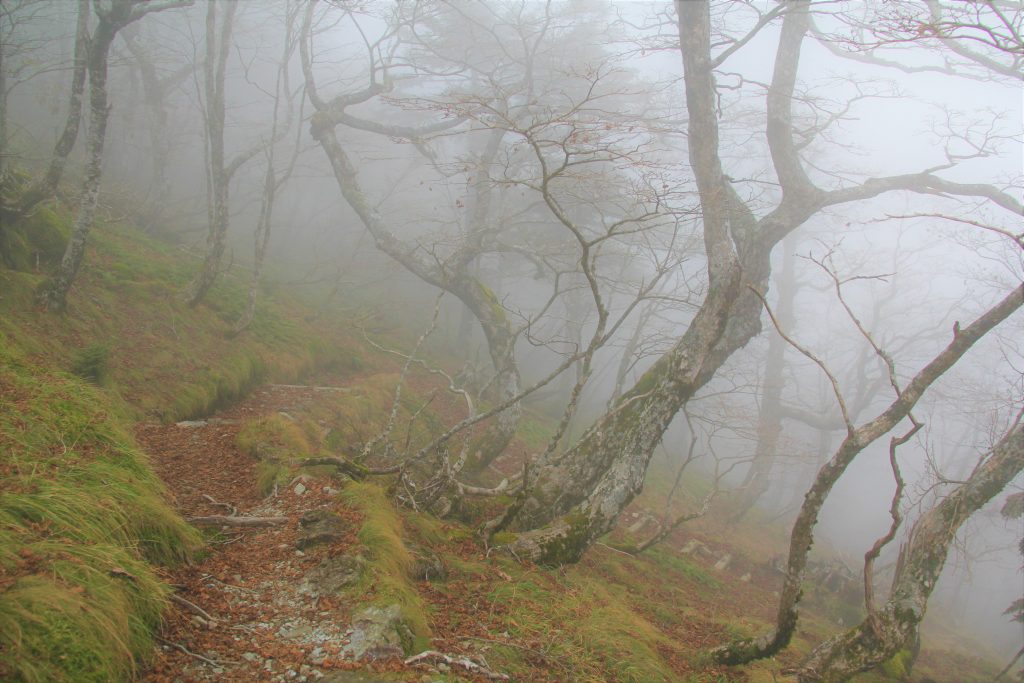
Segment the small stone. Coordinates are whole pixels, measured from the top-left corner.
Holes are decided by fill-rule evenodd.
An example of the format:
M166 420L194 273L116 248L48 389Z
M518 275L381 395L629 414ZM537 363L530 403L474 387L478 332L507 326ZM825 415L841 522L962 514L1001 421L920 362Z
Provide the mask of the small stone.
M246 652L242 654L242 658L250 662L254 662L258 661L262 659L260 655L254 652Z
M727 553L722 556L714 566L714 570L723 571L728 568L732 560L731 554Z
M740 577L740 581L745 583L749 583L750 582L752 577L750 573L746 573Z
M304 484L300 482L295 487L293 492L297 495L303 495L307 490Z
M701 554L707 554L708 551L707 546L697 539L690 539L679 552L684 555Z
M301 550L296 550L295 553L296 556L300 557L304 557L305 555L305 553Z

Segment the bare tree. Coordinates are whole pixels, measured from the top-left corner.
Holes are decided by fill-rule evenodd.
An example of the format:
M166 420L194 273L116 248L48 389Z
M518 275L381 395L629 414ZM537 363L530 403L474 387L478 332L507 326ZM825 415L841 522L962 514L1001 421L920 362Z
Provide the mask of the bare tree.
M87 71L90 64L89 57L89 30L88 23L90 7L90 0L79 0L74 45L74 61L68 99L68 109L64 128L56 143L45 175L27 189L19 200L18 211L23 214L27 213L38 204L53 195L58 188L65 166L77 140L82 116L82 107Z
M107 92L108 60L111 45L122 28L150 13L167 9L188 6L192 0L112 0L108 3L97 3L94 7L98 22L88 41L88 53L87 67L90 101L87 163L80 196L78 210L70 239L58 270L38 291L37 297L41 305L48 310L64 310L66 298L81 265L88 235L91 229L98 200L102 171L103 154L109 110Z
M728 55L728 48L715 58L711 55L710 5L700 2L677 2L680 42L683 59L688 119L689 164L697 184L702 210L708 281L704 302L675 346L653 366L619 402L559 458L559 464L537 474L536 485L522 500L516 526L523 530L511 546L517 554L547 563L574 562L594 540L611 529L619 514L642 487L644 474L654 449L674 415L709 380L728 357L760 331L760 291L766 286L772 248L785 236L826 207L864 200L893 190L983 197L1013 212L1021 213L1020 202L995 187L949 181L931 171L870 179L828 191L816 186L806 173L795 135L792 112L800 47L808 25L807 2L791 2L786 4L774 71L767 95L767 137L772 163L782 189L780 203L758 219L723 172L719 148L714 70ZM1018 297L1010 296L1006 306L1019 306ZM803 131L802 138L813 138L817 130Z
M968 479L946 495L917 521L901 551L889 598L883 607L872 612L861 624L822 643L799 665L795 672L801 683L824 681L838 683L887 661L916 637L918 627L925 614L929 598L936 585L957 532L969 517L997 495L1024 470L1024 432L1019 415L1013 427L981 460Z
M293 96L289 84L288 72L299 36L295 28L299 7L290 3L285 7L283 46L275 81L273 111L269 135L271 140L266 146L266 165L259 214L254 235L254 260L245 309L232 327L232 335L238 335L248 328L255 315L259 286L270 238L275 200L279 192L292 175L301 149L301 141L297 138L287 164L280 173L275 166L275 141L291 127L294 107ZM283 122L281 118L282 99L285 110ZM301 106L298 119L302 118ZM301 134L301 125L296 134Z

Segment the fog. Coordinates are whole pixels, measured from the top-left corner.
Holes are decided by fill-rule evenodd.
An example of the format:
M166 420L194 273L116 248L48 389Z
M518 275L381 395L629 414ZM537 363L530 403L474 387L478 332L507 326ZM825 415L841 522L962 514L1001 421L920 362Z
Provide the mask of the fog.
M528 387L603 335L608 338L523 402L558 421L579 380L579 398L559 449L567 448L682 337L710 291L699 190L693 169L679 35L671 2L320 2L307 16L305 3L239 2L226 63L224 148L227 161L263 144L231 177L226 277L248 278L269 150L282 170L294 156L292 173L276 194L267 258L274 285L305 292L335 311L376 311L414 336L427 325L440 280L472 277L490 291L513 331L519 386ZM686 405L694 430L679 413L661 442L673 468L697 440L693 476L720 476L721 499L730 500L749 490L775 330L768 309L790 342L782 342L780 433L757 505L759 519L792 521L816 472L846 436L836 388L854 426L881 414L904 386L964 328L1024 280L1020 216L986 200L986 194L912 185L819 208L773 248L761 333L730 356ZM914 3L822 3L815 3L814 28L802 44L793 105L794 144L807 176L824 191L863 185L869 179L932 172L953 183L990 186L1020 202L1023 185L1020 55L974 46L1017 76L966 57L944 41L907 37L895 17L919 14ZM109 130L100 204L126 206L145 229L202 258L208 233L209 131L205 129L205 2L153 14L126 28L111 50ZM898 552L917 519L965 479L1013 424L1024 401L1024 317L1018 312L987 334L930 388L912 410L921 427L897 452L903 478L902 525L877 562L876 580L884 596ZM784 195L767 133L766 99L780 41L781 21L770 21L744 44L736 43L774 3L712 3L712 51L735 49L716 68L720 158L731 186L757 219L767 217ZM42 168L65 121L75 19L73 2L20 3L7 8L5 63L6 154L30 168ZM929 609L1010 656L1024 635L1002 612L1021 595L1021 522L998 514L1008 496L1023 489L1019 476L961 528ZM859 454L831 492L821 512L816 552L836 552L858 577L865 553L889 528L894 483L888 441L910 429L905 419ZM455 357L484 386L495 370L486 335L457 293L446 295L433 351ZM312 129L329 124L354 172L346 188ZM285 128L271 141L275 90L287 78L278 105ZM286 34L308 51L308 73L297 45L280 68ZM160 83L161 93L147 92L142 58ZM428 282L410 261L435 269ZM79 143L71 163L84 164L85 146ZM339 283L359 300L330 293ZM874 16L873 34L857 22ZM352 98L333 115L328 104ZM308 20L311 39L296 39Z

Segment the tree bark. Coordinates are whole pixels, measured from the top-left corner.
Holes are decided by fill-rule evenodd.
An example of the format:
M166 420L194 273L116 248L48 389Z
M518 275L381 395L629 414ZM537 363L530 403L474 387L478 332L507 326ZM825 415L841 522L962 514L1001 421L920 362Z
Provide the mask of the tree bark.
M826 641L814 649L796 671L800 683L842 683L856 674L873 668L893 657L914 638L957 532L967 519L1005 488L1024 468L1024 428L1019 423L993 450L989 458L962 484L919 519L901 553L889 600L875 615L853 628Z
M79 0L74 49L74 64L69 95L67 115L63 131L55 145L46 173L41 179L26 190L19 202L19 213L26 214L41 202L54 195L57 189L69 156L76 143L82 117L83 99L87 73L89 71L90 89L92 89L92 72L94 65L93 56L96 49L104 49L100 46L91 46L88 30L89 8L89 0ZM96 122L94 111L90 115L91 126ZM93 40L103 40L99 29ZM90 163L93 151L90 146ZM90 133L90 144L94 141ZM89 108L94 109L92 101ZM109 43L105 49L109 50ZM103 93L104 100L107 94Z
M88 235L93 224L102 175L103 151L109 114L107 88L109 50L118 29L128 21L129 4L123 2L112 6L110 14L102 14L95 32L88 44L87 68L89 79L90 108L89 123L88 158L78 210L71 235L57 272L41 286L37 294L38 301L46 310L61 311L65 310L67 296L80 268Z
M741 640L714 650L713 655L717 661L727 664L738 664L773 655L787 646L795 630L798 619L797 608L802 596L802 588L808 557L813 541L813 533L820 511L833 487L858 454L893 428L907 416L928 388L962 357L978 340L1024 305L1024 285L1020 285L970 325L959 330L947 347L932 359L909 383L886 410L870 421L848 432L847 436L828 462L823 465L806 495L792 530L786 576L781 594L774 632L761 637Z
M233 19L238 5L234 2L221 3L216 0L208 0L206 19L206 57L204 65L205 115L207 158L207 193L208 227L205 256L199 272L190 284L186 297L187 304L191 307L198 305L205 297L218 278L225 248L229 217L228 208L230 175L225 166L224 135L225 123L225 103L224 96L226 63L230 48ZM217 18L217 7L220 3L225 5L218 36Z

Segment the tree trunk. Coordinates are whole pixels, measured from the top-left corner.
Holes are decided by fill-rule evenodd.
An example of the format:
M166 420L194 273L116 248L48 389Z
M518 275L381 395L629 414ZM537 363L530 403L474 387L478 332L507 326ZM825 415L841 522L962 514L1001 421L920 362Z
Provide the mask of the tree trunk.
M36 205L52 196L56 192L69 156L77 140L82 114L83 97L87 72L89 71L90 90L96 87L93 85L96 50L109 50L109 42L105 48L95 44L91 46L88 32L89 0L79 0L74 52L74 63L66 122L62 133L56 144L45 176L27 189L19 201L19 211L24 214L32 210ZM90 126L96 125L95 106L90 92ZM89 164L92 162L94 135L90 132ZM99 28L93 42L100 41L102 37ZM105 89L106 67L104 63L103 85ZM104 102L107 95L103 92ZM109 37L112 43L113 34Z
M88 157L78 211L69 241L57 272L41 287L37 295L38 301L45 309L60 311L65 309L67 296L80 268L88 235L92 227L97 204L102 175L103 151L109 114L107 88L109 48L120 26L116 16L102 16L95 33L89 42L87 67L89 77L90 105ZM114 12L121 7L115 6Z
M709 284L707 296L681 339L568 450L550 462L538 462L533 482L527 480L523 493L506 519L515 521L516 529L526 529L512 544L512 552L549 565L576 561L598 537L611 530L619 514L640 491L650 458L676 413L713 375L731 354L760 331L760 307L757 297L742 289L742 282L758 283L768 276L770 247L749 249L750 262L742 268L732 239L744 229L751 229L751 217L725 179L718 154L718 131L714 79L710 62L710 15L707 3L677 2L688 115L689 161L697 183L702 211Z
M312 117L311 132L328 157L341 192L373 238L377 247L423 281L453 294L471 311L481 326L496 375L495 380L499 402L515 396L519 393L520 377L514 355L515 334L503 306L493 291L469 273L468 268L475 246L468 243L463 252L442 267L426 263L417 258L415 247L400 240L391 232L377 210L371 206L358 181L357 173L326 114L322 110ZM486 464L503 451L515 433L521 413L519 404L514 404L496 416L496 421L474 449L474 462Z
M1024 428L1019 423L993 450L990 457L962 484L919 519L911 531L909 541L902 549L890 598L882 609L856 627L822 643L801 663L797 673L799 682L842 683L856 674L873 668L893 657L914 638L958 530L966 520L1007 486L1024 468Z
M787 571L780 599L775 631L762 637L741 640L712 651L716 661L727 664L738 664L773 655L787 646L795 630L798 619L797 608L802 596L802 588L808 557L813 541L813 530L822 507L833 487L855 458L869 445L888 432L907 416L927 389L963 356L984 335L1024 305L1024 285L1020 285L970 325L955 332L953 340L914 377L886 410L870 421L855 429L851 428L843 442L831 458L819 471L803 502L792 530Z
M190 285L186 297L187 304L192 307L198 305L206 296L220 274L221 263L226 247L226 239L229 219L228 202L230 174L226 171L224 145L225 113L224 91L226 63L230 48L233 19L238 5L234 2L221 3L215 0L210 0L207 6L206 25L206 59L204 65L204 82L206 99L205 122L207 145L207 180L208 228L205 256L199 272ZM216 14L218 4L224 4L224 13L218 34Z

